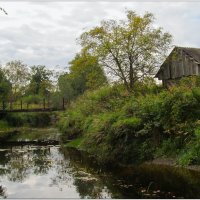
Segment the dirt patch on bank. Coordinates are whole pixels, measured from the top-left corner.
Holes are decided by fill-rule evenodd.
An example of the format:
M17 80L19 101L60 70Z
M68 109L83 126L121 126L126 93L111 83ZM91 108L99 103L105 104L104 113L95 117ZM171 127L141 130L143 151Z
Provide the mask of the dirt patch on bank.
M149 161L147 161L143 164L153 164L160 165L169 166L178 167L182 167L187 169L196 171L200 171L200 165L194 165L184 166L178 165L177 160L176 158L156 158L156 159Z

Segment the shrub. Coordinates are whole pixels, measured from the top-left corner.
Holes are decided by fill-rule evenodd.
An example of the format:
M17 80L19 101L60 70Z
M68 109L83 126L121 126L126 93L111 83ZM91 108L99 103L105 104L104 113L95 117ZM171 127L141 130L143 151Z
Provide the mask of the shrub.
M29 104L41 104L43 102L43 98L39 95L30 95L25 97L24 96L23 101Z
M50 125L51 121L50 114L48 113L8 113L5 118L5 119L8 123L11 126L18 127L23 126L40 127L44 127Z
M157 157L163 156L165 157L172 156L176 156L179 152L180 154L181 149L183 146L181 144L181 140L180 142L181 138L179 137L176 137L172 138L164 139L161 144L156 150L155 155Z
M113 135L112 139L120 137L124 135L131 134L134 136L137 136L136 131L139 130L141 123L141 119L136 117L133 117L129 118L121 119L117 120L114 124L113 122L111 129L112 129L112 137Z
M148 83L140 82L133 94L128 94L124 89L122 85L115 85L111 87L103 87L95 91L85 93L69 106L67 111L62 116L59 125L63 133L63 137L68 138L74 138L81 137L85 141L81 144L82 148L95 155L102 161L117 161L127 163L135 163L143 160L152 158L156 149L156 156L160 156L164 155L171 156L176 156L182 153L183 164L189 159L189 163L198 163L197 155L199 155L198 137L196 136L199 125L200 107L200 78L191 77L184 79L176 86L168 90L161 90L162 86L157 86L147 80ZM182 149L188 149L190 153L186 154Z
M1 130L4 129L2 130L9 128L9 126L8 122L4 120L0 120L0 128Z
M195 99L199 102L200 102L200 88L199 87L197 88L198 87L192 89L192 93Z
M179 164L183 165L196 164L200 164L200 127L197 127L195 130L195 134L191 141L187 144L185 150L184 148L182 154L179 159Z

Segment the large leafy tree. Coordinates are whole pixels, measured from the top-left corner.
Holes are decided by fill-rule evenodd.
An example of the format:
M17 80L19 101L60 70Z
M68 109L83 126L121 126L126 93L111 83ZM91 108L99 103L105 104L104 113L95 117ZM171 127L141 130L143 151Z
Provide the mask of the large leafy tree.
M13 96L16 97L23 94L26 86L28 83L29 74L29 70L28 66L21 61L20 60L16 60L14 61L8 62L3 69L5 74L7 78L10 82L12 85Z
M69 73L63 73L65 74L61 74L58 79L58 85L61 97L62 97L69 101L75 97L76 96L76 92L73 87L72 84L73 80L70 78Z
M154 74L156 68L164 58L169 47L171 42L172 36L168 33L164 33L161 28L155 28L154 23L154 17L152 13L147 13L142 16L137 15L134 11L127 11L127 19L119 21L120 22L114 20L102 21L100 26L98 26L88 31L83 33L80 38L80 43L83 48L98 58L100 63L106 68L108 72L123 81L128 91L133 91L134 85L137 81Z
M98 88L107 83L107 79L102 68L99 64L97 58L88 54L88 53L83 52L81 53L76 55L74 59L68 64L70 64L69 69L71 71L60 76L58 81L60 92L61 90L62 95L70 100L71 99L83 93L87 90L93 90Z
M0 67L0 98L1 102L3 100L7 100L9 97L11 93L11 84L7 79L4 73L3 72L3 71Z
M27 95L40 95L44 97L48 97L52 88L53 88L52 80L52 76L53 74L51 70L46 69L46 67L41 65L37 65L39 66L32 66L31 69L30 83L26 92Z
M98 61L97 57L91 55L83 51L81 54L77 54L74 59L70 62L70 76L77 81L75 81L75 84L79 85L78 87L80 88L80 92L84 92L86 90L91 90L96 89L107 83L107 79L101 66L98 62Z

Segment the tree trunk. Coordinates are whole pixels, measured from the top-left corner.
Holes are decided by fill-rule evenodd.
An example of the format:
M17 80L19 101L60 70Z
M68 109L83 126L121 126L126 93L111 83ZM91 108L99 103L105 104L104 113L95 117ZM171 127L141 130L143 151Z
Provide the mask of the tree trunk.
M130 90L133 90L134 82L133 73L133 69L132 64L130 64L129 77Z
M127 79L122 80L124 81L124 84L129 94L130 92L131 94L131 89L127 81L125 80Z

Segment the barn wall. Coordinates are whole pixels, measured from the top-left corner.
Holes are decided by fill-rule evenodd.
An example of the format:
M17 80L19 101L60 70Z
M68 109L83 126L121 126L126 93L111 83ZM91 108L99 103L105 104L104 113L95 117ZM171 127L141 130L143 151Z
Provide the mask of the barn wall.
M174 58L172 55L172 58L170 67L171 71L171 76L168 78L172 79L181 78L179 77L194 75L199 75L200 73L200 68L198 64L199 63L196 63L194 59L193 59L182 51L175 51L176 55Z
M186 76L193 75L198 75L200 74L199 65L193 58L186 54L184 55L185 59L184 58L185 62L183 63L185 71L186 71L184 75Z
M178 79L185 76L196 75L200 75L200 64L197 63L196 60L195 60L182 49L176 48L174 48L174 49L165 61L160 71L157 75L158 79L163 81L163 84L165 84L169 81L166 80L171 80Z

